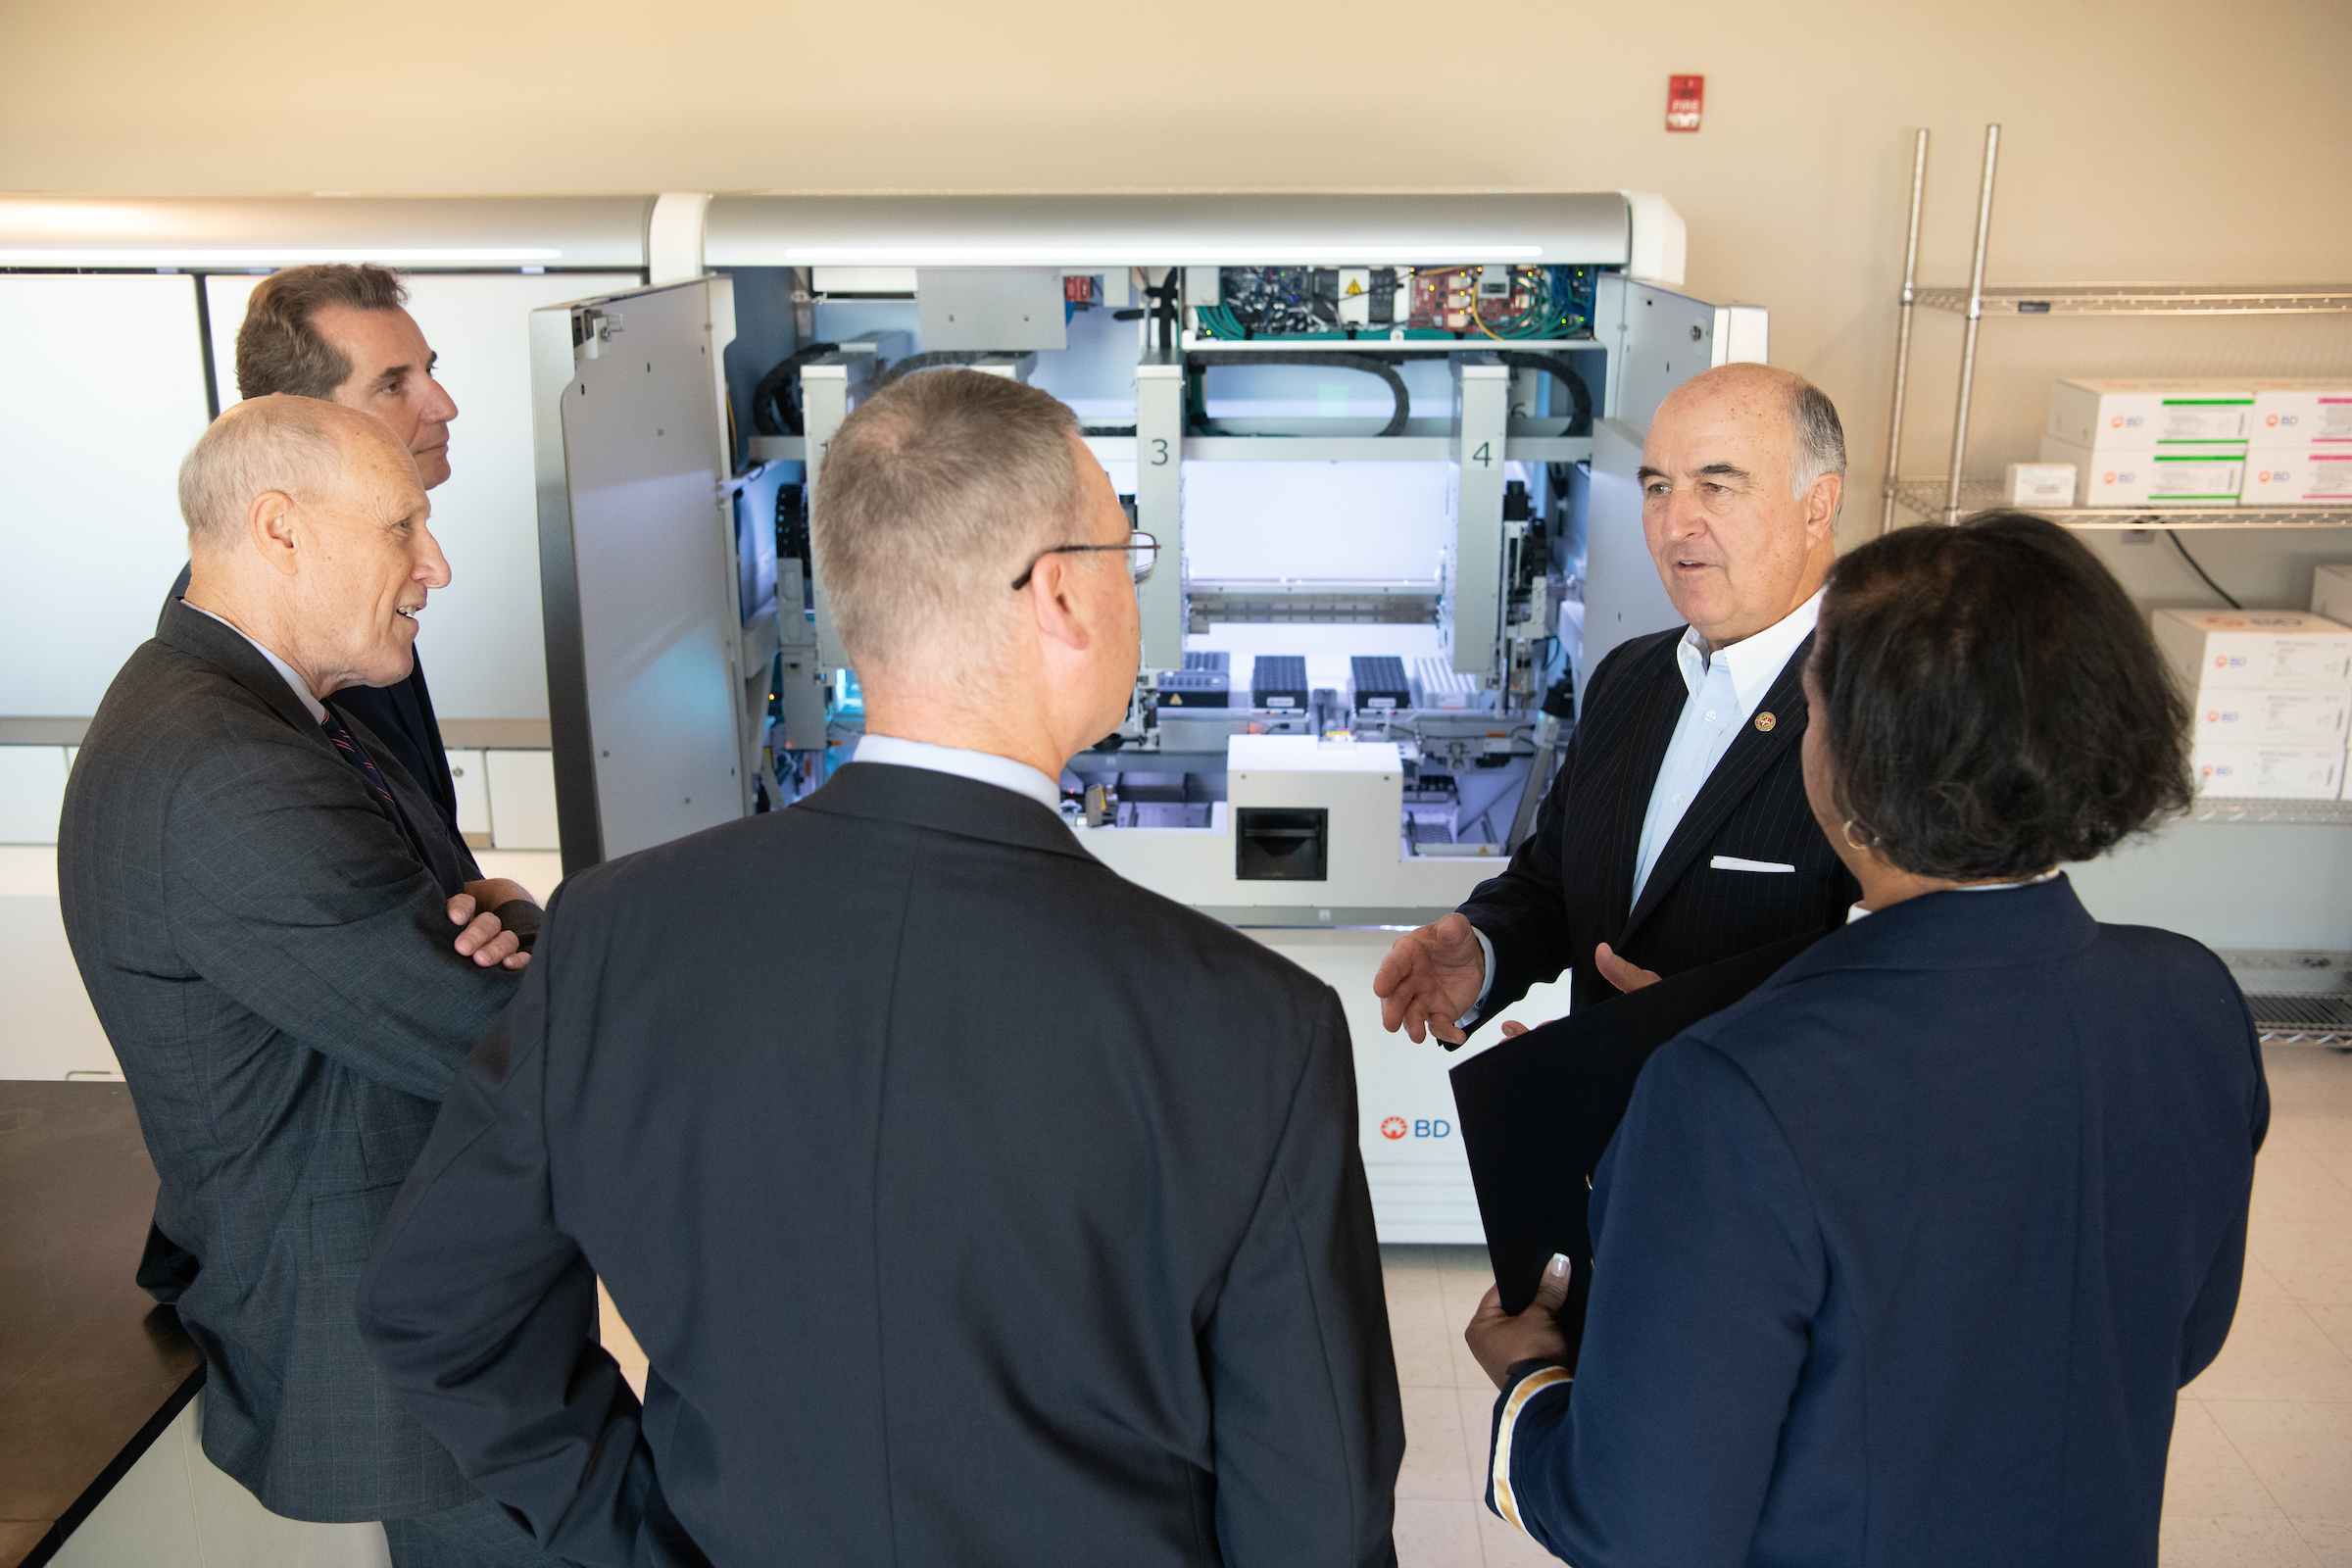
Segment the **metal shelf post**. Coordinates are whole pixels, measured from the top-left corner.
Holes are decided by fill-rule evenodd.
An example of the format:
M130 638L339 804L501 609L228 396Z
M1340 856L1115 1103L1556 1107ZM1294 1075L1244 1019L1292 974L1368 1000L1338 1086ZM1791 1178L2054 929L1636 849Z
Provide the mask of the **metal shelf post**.
M1910 343L1916 299L1916 264L1930 131L1924 126L1917 133L1902 290L1898 318L1898 333L1887 453L1883 489L1884 504L1881 535L1892 530L1896 509L1895 486L1900 467L1899 460Z
M1946 525L1956 525L1961 515L1960 496L1974 366L1982 315L1984 271L2000 127L1998 123L1987 124L1984 169L1957 402L1948 475L1948 490L1943 518Z

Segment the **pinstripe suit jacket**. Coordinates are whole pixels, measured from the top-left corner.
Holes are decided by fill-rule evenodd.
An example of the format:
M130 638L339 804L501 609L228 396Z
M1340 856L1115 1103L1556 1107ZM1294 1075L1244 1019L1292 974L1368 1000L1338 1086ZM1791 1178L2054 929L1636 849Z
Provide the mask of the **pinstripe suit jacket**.
M515 990L517 976L459 957L444 906L469 873L431 801L364 725L345 717L396 795L387 808L328 741L282 679L237 632L176 602L109 687L74 763L60 827L59 877L65 926L88 993L126 1077L162 1185L140 1283L175 1307L208 1361L203 1446L209 1457L279 1515L317 1521L361 1521L437 1511L474 1496L446 1451L389 1398L359 1340L352 1297L370 1239L425 1141L450 1076Z
M1592 963L1600 942L1642 966L1669 976L1774 942L1840 925L1860 890L1818 830L1804 793L1799 751L1807 713L1800 677L1813 638L1801 642L1757 708L1775 718L1769 729L1746 725L1719 761L1664 848L1638 901L1632 891L1647 805L1688 693L1675 658L1682 627L1626 643L1600 662L1587 685L1584 712L1531 834L1502 873L1478 887L1460 909L1494 944L1496 970L1480 1021L1522 999L1530 987L1572 969L1572 1004L1579 1008L1617 994ZM1719 857L1794 866L1792 874L1721 869L1710 863Z

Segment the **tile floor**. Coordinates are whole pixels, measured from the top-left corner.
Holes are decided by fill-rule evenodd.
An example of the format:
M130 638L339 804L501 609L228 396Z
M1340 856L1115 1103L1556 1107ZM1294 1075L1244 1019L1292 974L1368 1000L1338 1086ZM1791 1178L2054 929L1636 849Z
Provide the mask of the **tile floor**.
M2180 1396L2169 1475L2161 1555L2166 1568L2352 1568L2352 1056L2310 1048L2281 1048L2267 1056L2275 1107L2271 1136L2259 1161L2245 1288L2230 1338L2219 1360ZM1382 1249L1408 1446L1397 1488L1396 1537L1401 1568L1467 1568L1550 1562L1549 1555L1487 1511L1481 1499L1492 1388L1461 1343L1460 1330L1492 1280L1482 1249L1390 1245ZM635 1384L642 1382L643 1356L606 1303L607 1340Z

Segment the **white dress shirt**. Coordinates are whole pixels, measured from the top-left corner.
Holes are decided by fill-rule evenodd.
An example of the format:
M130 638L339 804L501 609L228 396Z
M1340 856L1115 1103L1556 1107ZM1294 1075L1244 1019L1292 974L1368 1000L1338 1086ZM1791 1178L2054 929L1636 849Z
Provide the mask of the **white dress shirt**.
M326 714L324 705L312 694L307 685L291 665L232 622L183 598L179 602L228 627L242 637L262 655L287 683L316 722L323 724Z
M1822 595L1820 591L1776 624L1708 655L1696 627L1688 628L1676 652L1688 695L1649 800L1639 844L1633 898L1638 902L1647 879L1689 807L1787 665L1790 657L1817 624ZM1491 939L1477 931L1484 957L1485 976L1477 1004L1465 1020L1484 1004L1494 978L1495 963Z
M1061 796L1057 782L1030 764L993 754L870 733L859 739L852 760L927 769L972 779L1026 796L1058 814Z
M2054 867L2032 877L2013 881L1973 884L1946 890L1977 893L1981 892L2001 891L2042 884L2058 876L2062 868ZM1857 903L1850 906L1846 924L1851 924L1876 912Z
M1695 627L1689 629L1677 649L1678 664L1689 694L1650 795L1640 841L1633 893L1636 903L1680 821L1740 732L1747 725L1799 644L1816 628L1822 595L1819 591L1779 623L1708 655Z

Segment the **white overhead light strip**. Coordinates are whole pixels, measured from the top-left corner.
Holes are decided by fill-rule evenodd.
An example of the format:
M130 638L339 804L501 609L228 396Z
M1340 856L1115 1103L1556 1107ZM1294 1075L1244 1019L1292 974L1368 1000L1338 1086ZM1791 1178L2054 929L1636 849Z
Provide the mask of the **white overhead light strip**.
M1110 248L1081 244L1004 246L928 246L895 245L789 247L783 252L787 262L813 265L918 266L1066 265L1212 265L1241 257L1273 259L1361 262L1384 257L1438 255L1460 260L1521 260L1542 258L1542 246L1392 240L1343 244L1242 239L1217 245L1194 243L1165 247L1139 245Z
M421 248L114 249L63 247L36 249L0 249L0 266L160 267L275 267L326 263L443 264L518 263L540 264L561 259L563 251L549 248Z

